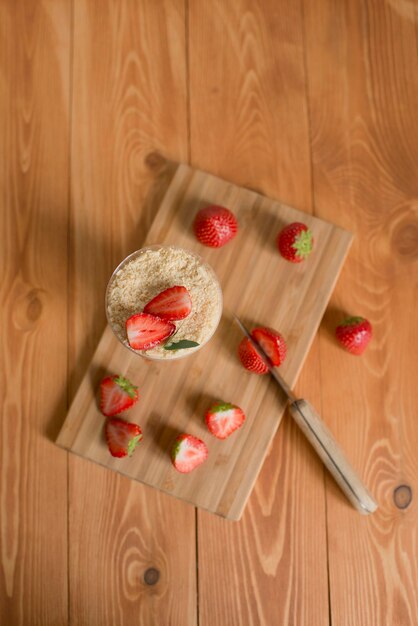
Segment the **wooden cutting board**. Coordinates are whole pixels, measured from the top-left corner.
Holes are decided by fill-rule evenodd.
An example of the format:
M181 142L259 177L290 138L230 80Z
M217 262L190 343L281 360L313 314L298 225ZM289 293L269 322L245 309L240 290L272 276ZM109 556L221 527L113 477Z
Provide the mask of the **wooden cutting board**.
M280 371L290 386L294 385L319 324L351 242L351 234L329 223L185 165L179 165L160 205L145 244L175 244L198 253L215 269L223 289L224 312L219 328L208 344L195 354L176 361L162 363L143 359L129 351L116 340L110 328L106 328L57 439L59 445L79 455L217 514L235 520L240 518L273 437L280 423L285 407L285 399L268 375L258 376L243 369L236 355L241 334L231 317L235 312L248 327L267 325L279 330L288 342L288 357ZM97 406L97 388L102 377L109 372L125 375L139 386L140 400L128 415L143 428L144 438L132 458L114 459L108 452L103 433L104 419ZM239 234L222 249L208 249L197 242L192 232L192 222L198 209L212 203L228 206L239 220ZM281 258L275 246L276 235L283 226L294 221L302 221L309 225L314 235L314 251L306 262L294 265ZM205 410L216 400L230 401L242 407L247 416L244 426L225 441L218 440L209 433L204 422ZM209 448L209 459L189 475L178 474L171 464L169 453L176 435L186 431L203 439Z

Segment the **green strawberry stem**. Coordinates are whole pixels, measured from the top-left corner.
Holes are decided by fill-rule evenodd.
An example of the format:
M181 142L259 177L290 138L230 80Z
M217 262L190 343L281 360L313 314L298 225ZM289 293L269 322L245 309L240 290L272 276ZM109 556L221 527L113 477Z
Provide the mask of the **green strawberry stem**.
M233 409L234 407L231 403L227 403L219 402L212 407L211 412L215 412L214 413L226 411Z
M312 250L312 234L310 230L305 231L301 231L299 235L295 239L294 243L292 244L292 248L296 251L297 255L302 258L306 258L310 254Z
M139 442L140 442L142 438L142 434L139 434L131 439L129 442L128 447L128 456L131 456Z
M135 398L135 391L137 388L137 386L133 385L129 380L121 376L119 376L114 379L115 383L133 399Z
M352 317L347 318L339 325L344 326L350 326L360 324L364 321L364 317L354 316Z

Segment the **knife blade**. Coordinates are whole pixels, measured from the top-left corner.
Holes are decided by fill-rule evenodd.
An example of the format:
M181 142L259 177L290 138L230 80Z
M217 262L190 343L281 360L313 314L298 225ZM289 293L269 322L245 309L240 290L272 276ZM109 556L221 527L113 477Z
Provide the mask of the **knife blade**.
M267 367L271 375L284 393L289 404L290 413L340 487L354 507L362 514L368 514L374 512L377 508L377 503L349 462L329 430L313 407L305 400L295 396L290 387L279 373L260 344L253 338L245 326L238 317L234 315L235 321L243 333L251 343Z

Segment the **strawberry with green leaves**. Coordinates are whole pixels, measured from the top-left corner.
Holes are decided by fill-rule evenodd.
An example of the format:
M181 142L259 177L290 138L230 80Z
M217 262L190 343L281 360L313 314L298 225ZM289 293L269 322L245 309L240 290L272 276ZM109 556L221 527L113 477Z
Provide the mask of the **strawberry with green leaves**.
M245 415L241 408L230 403L218 402L209 408L205 416L205 420L209 430L214 436L220 439L225 439L242 426L245 420Z
M344 349L355 355L361 355L366 348L372 336L372 327L369 321L362 317L349 317L336 327L336 335L337 339Z
M111 417L116 415L132 407L138 401L138 388L127 379L119 375L105 377L101 382L100 387L100 408L103 415Z
M277 246L282 257L293 263L299 263L305 260L311 253L313 245L313 238L312 233L305 224L299 222L295 222L288 225L280 231L277 237Z
M105 426L105 435L109 450L111 455L115 457L121 458L132 455L137 446L143 437L141 429L137 424L131 423L117 417L113 417L108 419Z
M208 456L208 450L205 443L200 439L189 434L181 434L176 439L171 452L171 460L176 470L181 473L188 473L192 471L206 460Z

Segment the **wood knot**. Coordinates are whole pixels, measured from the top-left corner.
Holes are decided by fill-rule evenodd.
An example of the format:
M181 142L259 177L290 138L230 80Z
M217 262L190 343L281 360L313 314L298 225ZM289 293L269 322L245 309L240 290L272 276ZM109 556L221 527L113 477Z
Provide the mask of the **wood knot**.
M44 307L43 298L43 293L41 289L33 288L32 289L26 290L20 295L17 297L14 310L13 320L16 328L20 330L31 330L36 324L40 318Z
M396 253L402 258L406 260L418 258L418 222L402 221L395 228L392 235L392 245Z
M144 583L150 586L156 585L159 580L160 576L160 573L158 569L151 567L146 570L144 574Z
M400 509L406 509L410 504L412 500L412 490L410 486L406 485L399 485L394 491L393 497L396 507Z
M148 154L145 158L145 163L148 168L155 172L159 172L163 168L166 163L166 159L159 153L154 151Z

